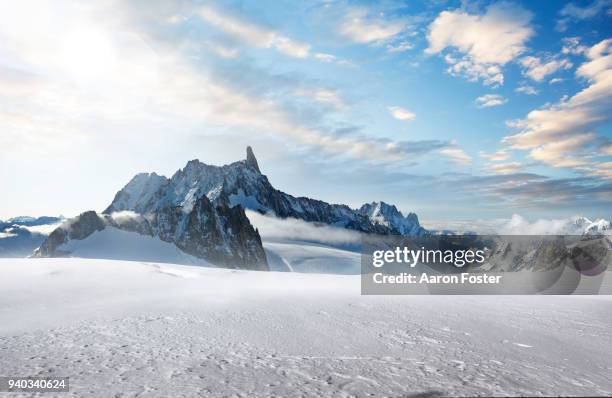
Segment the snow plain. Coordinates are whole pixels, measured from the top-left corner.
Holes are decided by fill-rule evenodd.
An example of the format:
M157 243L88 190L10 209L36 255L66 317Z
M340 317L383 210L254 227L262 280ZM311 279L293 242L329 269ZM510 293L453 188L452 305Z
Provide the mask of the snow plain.
M71 396L129 397L134 396L276 396L280 397L309 396L342 397L358 396L424 397L470 395L612 395L612 299L604 296L360 296L359 276L243 271L154 263L70 258L66 259L0 259L0 375L70 376Z

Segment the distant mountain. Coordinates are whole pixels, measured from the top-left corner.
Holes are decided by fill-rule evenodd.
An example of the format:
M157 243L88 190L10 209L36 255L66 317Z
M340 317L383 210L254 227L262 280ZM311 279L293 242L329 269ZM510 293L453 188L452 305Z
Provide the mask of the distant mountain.
M25 257L31 254L45 240L48 233L52 231L63 218L57 217L33 217L21 216L2 221L0 219L0 257Z
M3 222L6 224L18 225L25 226L36 226L54 224L64 219L62 216L58 217L43 216L39 217L23 216L17 216L19 217L14 217ZM3 223L0 219L0 224Z
M597 235L601 234L606 235L612 235L612 221L601 218L596 220L592 221L587 218L583 217L578 217L574 219L573 225L576 228L571 228L576 232L588 235Z
M399 233L400 235L411 236L427 235L427 231L420 225L417 215L412 212L405 216L394 206L381 201L382 202L373 202L369 204L365 204L359 209L359 213L363 214L373 223L384 226L390 229L390 231Z
M556 220L556 225L549 226L555 228L551 231L544 231L540 233L564 235L612 235L612 222L601 218L593 221L583 216L577 216L562 220ZM540 230L546 228L541 226L536 230Z

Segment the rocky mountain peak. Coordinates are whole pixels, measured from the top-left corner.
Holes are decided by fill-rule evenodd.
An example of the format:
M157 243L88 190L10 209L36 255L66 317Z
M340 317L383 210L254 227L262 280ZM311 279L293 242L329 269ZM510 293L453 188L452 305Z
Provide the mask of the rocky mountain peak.
M406 219L413 223L417 225L420 225L418 217L416 213L410 212L409 214L405 216Z
M258 173L262 173L261 172L259 168L258 163L251 146L247 146L246 151L247 156L246 159L246 165L252 168L258 172Z
M398 233L404 235L421 235L427 232L420 225L417 215L413 213L409 213L406 217L397 208L395 205L388 204L382 201L377 202L365 203L359 210L359 212L370 219L375 224L385 226Z

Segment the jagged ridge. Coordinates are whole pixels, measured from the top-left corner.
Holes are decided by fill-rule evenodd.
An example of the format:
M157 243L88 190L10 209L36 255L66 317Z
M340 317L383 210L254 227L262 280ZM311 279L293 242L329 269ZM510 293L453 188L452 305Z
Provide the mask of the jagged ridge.
M246 159L222 166L207 165L196 159L190 161L170 178L151 173L142 173L135 176L115 196L111 204L99 215L94 212L86 212L67 222L52 233L37 251L36 256L48 257L70 255L61 250L63 244L72 239L84 239L93 233L109 226L156 237L163 241L173 243L184 252L218 265L250 269L269 269L259 233L250 223L244 211L249 209L265 213L271 213L282 218L290 217L354 230L366 233L404 235L424 235L428 232L420 226L417 215L410 212L406 217L394 206L381 202L368 203L356 210L341 204L333 204L305 197L295 197L274 188L266 176L261 173L257 160L251 147L247 147ZM134 215L120 223L116 222L113 214L132 211Z
M222 192L226 194L232 207L239 205L244 208L266 213L271 213L282 218L292 217L311 222L317 222L367 233L407 235L422 235L428 232L420 226L417 215L411 212L405 217L393 206L380 201L367 204L356 210L342 204L330 204L326 202L306 197L295 197L274 188L266 176L261 173L253 151L247 147L247 159L222 166L211 166L196 160L189 161L184 169L177 171L169 180L154 173L137 175L120 191L105 212L129 210L144 213L153 209L170 205L190 207L195 199L204 195L214 203L218 202Z

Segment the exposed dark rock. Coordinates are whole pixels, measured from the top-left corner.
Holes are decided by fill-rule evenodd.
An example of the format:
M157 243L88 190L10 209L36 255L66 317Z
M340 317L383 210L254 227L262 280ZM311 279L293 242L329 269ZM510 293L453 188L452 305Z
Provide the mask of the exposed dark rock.
M62 257L68 255L69 253L59 250L59 247L71 239L81 240L85 239L95 232L103 230L107 224L95 211L87 211L72 219L65 222L53 231L35 252L33 257Z
M246 149L247 154L246 161L247 166L251 167L252 168L259 173L260 173L260 169L259 168L258 163L251 147L247 145L247 151Z

